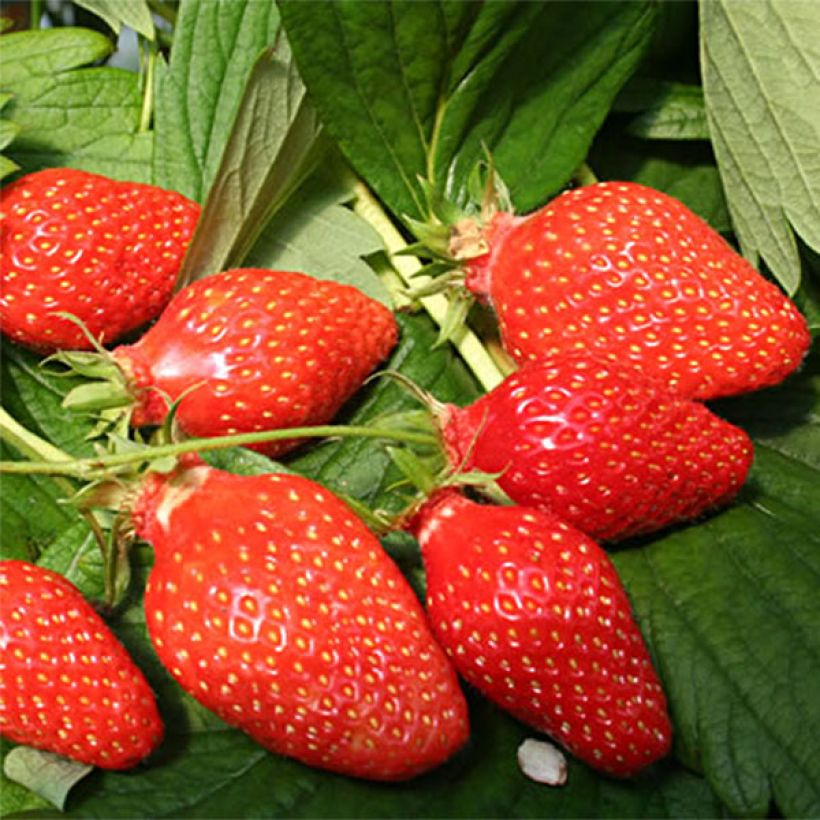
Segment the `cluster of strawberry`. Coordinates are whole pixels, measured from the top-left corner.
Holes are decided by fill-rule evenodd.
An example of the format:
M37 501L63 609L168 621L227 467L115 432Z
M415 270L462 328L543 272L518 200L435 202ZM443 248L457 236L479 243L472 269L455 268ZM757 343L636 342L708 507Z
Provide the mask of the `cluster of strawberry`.
M689 520L732 501L744 482L754 454L747 434L717 417L700 401L775 384L799 366L810 342L806 324L794 306L706 225L673 199L634 184L601 184L568 192L529 218L498 213L482 226L460 224L452 246L469 290L494 307L505 348L521 367L468 408L431 403L448 475L400 520L419 540L427 578L426 612L377 539L344 502L313 481L294 475L233 476L186 456L169 472L147 473L119 509L156 552L144 599L149 634L161 662L191 696L272 751L345 774L387 781L412 777L450 758L469 738L468 713L456 673L522 721L553 736L583 761L613 775L628 777L668 752L672 733L664 694L616 571L598 541L620 540ZM202 437L322 424L331 419L396 343L397 327L391 311L352 288L296 273L248 269L211 274L170 297L174 276L196 223L197 206L169 193L70 171L48 171L22 178L2 191L2 332L41 351L86 346L87 337L55 311L71 312L107 342L159 315L137 342L105 353L72 353L63 359L105 382L83 385L67 398L74 407L118 407L133 426L161 424L172 406L177 427L189 436ZM21 561L0 564L4 653L0 666L0 732L10 738L112 769L134 765L161 742L162 725L148 686L106 627L65 579ZM458 485L458 475L492 474L513 504L478 503ZM293 439L255 446L278 456L297 444Z

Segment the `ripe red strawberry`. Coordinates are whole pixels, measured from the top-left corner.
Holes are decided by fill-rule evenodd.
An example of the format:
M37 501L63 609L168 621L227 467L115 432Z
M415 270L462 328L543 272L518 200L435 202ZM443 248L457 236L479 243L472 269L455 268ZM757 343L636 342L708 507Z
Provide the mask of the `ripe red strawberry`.
M20 343L42 351L90 348L91 344L77 325L54 314L67 311L79 317L93 335L108 344L155 318L171 297L175 279L200 213L199 205L176 193L145 184L118 181L82 171L70 169L48 169L19 178L0 192L0 268L3 290L0 300L0 317L3 333Z
M390 310L353 287L297 273L256 269L238 269L206 277L179 291L157 322L134 345L117 347L112 354L127 377L127 390L135 400L132 422L135 426L161 423L168 411L168 399L176 400L186 393L178 408L177 419L182 430L192 436L212 436L328 422L396 343L398 327ZM277 442L256 448L273 456L289 448L293 443Z
M75 586L58 574L21 560L0 561L0 727L2 737L107 769L123 769L135 766L159 745L164 729L150 687L123 647Z
M630 776L669 751L672 731L662 690L640 632L632 616L629 600L607 555L595 542L549 514L522 507L478 505L449 488L431 497L411 524L419 540L427 575L427 607L432 630L462 676L494 702L527 724L548 733L586 763L616 776Z
M504 345L516 362L551 357L571 350L597 352L611 360L629 364L683 396L704 400L775 385L800 365L810 341L805 319L777 287L763 278L709 226L678 201L662 193L634 183L601 183L565 192L541 210L522 218L498 212L485 227L484 235L489 251L466 262L466 286L495 308Z
M526 364L468 407L442 406L438 418L450 465L500 474L496 481L516 503L550 511L596 539L613 540L650 532L693 518L731 501L742 487L753 458L753 445L745 432L712 414L704 405L678 397L627 367L581 353Z
M463 745L468 735L466 706L453 669L431 636L421 605L378 541L342 501L311 480L291 475L235 476L204 465L148 478L133 508L136 531L153 545L156 557L146 590L145 607L150 635L160 659L180 685L208 708L270 750L315 766L354 776L380 780L407 779L442 762Z

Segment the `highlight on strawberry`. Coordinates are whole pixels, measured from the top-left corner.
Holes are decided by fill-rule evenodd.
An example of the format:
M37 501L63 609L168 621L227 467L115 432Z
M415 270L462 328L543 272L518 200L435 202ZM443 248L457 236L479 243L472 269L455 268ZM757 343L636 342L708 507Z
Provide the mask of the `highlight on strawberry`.
M552 515L526 507L476 504L451 487L435 492L408 524L419 540L427 578L427 606L432 630L462 676L490 699L528 725L547 733L587 764L615 776L629 777L669 753L672 731L664 693L619 578L606 553L587 536Z
M66 406L82 411L121 407L134 427L162 424L173 402L178 402L175 418L182 431L191 436L214 436L298 426L322 424L333 417L395 345L399 332L391 310L354 287L293 272L249 268L224 271L196 281L178 292L156 323L134 344L119 346L109 353L64 355L59 360L104 380L80 386L66 397ZM268 455L279 455L298 443L279 441L257 447Z
M25 175L0 190L0 330L12 340L41 352L69 349L87 350L92 348L87 332L59 314L68 312L82 321L90 334L108 345L155 319L171 298L178 271L200 215L200 206L182 195L147 184L120 181L75 169L52 168Z
M526 363L492 390L464 408L427 401L432 407L451 470L477 470L493 474L497 483L514 502L552 512L595 539L620 540L698 518L731 502L744 484L753 459L753 444L744 431L720 418L702 404L682 398L619 363L582 353L574 353Z
M152 690L130 656L78 589L61 575L23 560L0 560L0 644L0 734L4 738L105 769L125 769L135 766L158 747L165 733Z
M176 681L202 704L270 750L311 765L358 777L380 780L405 780L444 762L466 742L469 732L466 704L453 669L429 631L421 605L405 579L374 536L344 503L317 483L295 475L236 476L203 465L187 465L167 475L149 474L130 505L135 531L154 547L155 563L148 580L144 602L150 637L159 657Z

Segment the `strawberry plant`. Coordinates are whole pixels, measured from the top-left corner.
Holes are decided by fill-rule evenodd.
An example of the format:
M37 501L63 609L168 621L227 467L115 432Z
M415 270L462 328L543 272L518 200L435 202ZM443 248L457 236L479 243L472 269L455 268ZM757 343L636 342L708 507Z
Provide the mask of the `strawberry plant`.
M117 422L127 388L100 402L99 361L77 354L72 372L4 335L0 360L0 558L57 573L95 605L154 692L166 735L152 755L127 771L85 769L3 739L2 814L44 814L55 803L69 816L546 817L814 816L820 813L820 694L820 550L817 491L820 462L820 367L813 339L820 324L820 227L818 18L810 3L627 0L526 3L138 0L124 4L80 1L29 5L44 17L5 22L0 42L0 159L4 196L35 172L96 175L171 191L202 210L173 282L176 291L206 293L208 277L239 268L302 272L327 283L287 315L299 332L335 322L334 291L351 286L367 296L350 319L393 314L398 331L369 362L347 362L338 345L319 381L297 380L328 411L303 418L262 408L246 427L187 428L188 435L247 430L230 447L185 440L187 408L196 408L202 373L179 388L150 388L161 412L137 431ZM561 727L537 722L475 679L464 685L470 732L429 767L386 747L377 762L425 772L402 782L372 783L353 769L329 771L306 734L299 753L235 710L253 707L255 678L241 678L243 652L213 685L248 689L239 699L208 700L185 663L206 660L162 633L156 613L179 609L194 632L198 601L172 599L173 585L196 583L197 558L177 564L163 527L184 524L180 547L196 552L197 529L225 538L256 523L257 479L339 496L374 526L413 501L392 443L416 449L418 465L433 465L438 439L396 379L362 381L384 355L386 366L431 395L465 431L450 447L451 467L503 475L511 452L557 496L571 481L582 499L586 481L637 490L620 501L629 526L614 535L606 520L592 536L622 538L597 555L602 576L616 575L629 600L616 599L652 691L661 683L672 733L668 755L664 716L650 764L634 777L611 777L581 743L569 742L567 782L557 789L529 780L515 755L525 738L561 740ZM627 369L641 347L655 364L676 363L664 385L641 389L665 367L631 378L600 446L562 461L548 436L524 425L533 441L481 449L482 409L548 323L550 336ZM541 271L573 256L546 302L513 281L511 301L493 288L528 269L510 262L497 278L481 265L498 252L475 225L503 225L506 243L528 224L558 239L522 235L511 251ZM595 278L596 263L641 265L646 222L663 236L650 272L677 284L642 311L643 284L633 278L620 293ZM621 224L618 206L577 230L572 203L604 208L595 191L646 192L683 215L660 227L644 203ZM423 602L427 578L418 540L403 531L382 536L384 576L408 582ZM191 503L175 464L186 447L211 463L193 472L248 478L229 498ZM130 470L147 462L171 500L131 522L110 509L128 510ZM493 542L492 521L516 517L516 508L470 501L472 545ZM207 573L234 572L237 585L253 583L238 552L208 556ZM288 433L258 428L329 422L287 450ZM677 456L691 494L686 508L671 473L655 474ZM276 538L338 525L320 518L288 524ZM251 401L237 370L221 382L235 402ZM430 564L430 590L445 611L452 594ZM290 702L265 702L272 711L305 706L295 680ZM701 261L710 272L731 266L732 284L702 277ZM134 325L120 350L148 347ZM617 259L599 243L619 225ZM555 396L542 395L542 416L562 413ZM354 730L342 722L325 728L330 739ZM585 658L561 655L566 675ZM108 286L87 294L102 310ZM696 403L664 392L682 384ZM663 408L694 408L673 422ZM410 597L402 605L408 619L421 612ZM302 632L323 617L319 600ZM635 430L648 431L633 459ZM474 304L460 284L488 297ZM556 562L539 555L545 579ZM314 684L331 673L317 661ZM258 531L253 544L280 545ZM628 423L645 400L648 416ZM195 507L197 521L172 515ZM280 579L300 590L299 573Z

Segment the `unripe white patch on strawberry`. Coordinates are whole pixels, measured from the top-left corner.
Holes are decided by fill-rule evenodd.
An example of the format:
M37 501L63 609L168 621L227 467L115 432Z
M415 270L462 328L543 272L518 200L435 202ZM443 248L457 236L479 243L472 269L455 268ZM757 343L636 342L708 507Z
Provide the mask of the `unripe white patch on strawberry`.
M203 466L190 469L183 474L184 478L181 483L169 485L156 512L156 519L165 531L169 530L171 517L175 509L184 503L204 482L208 473L208 468Z

